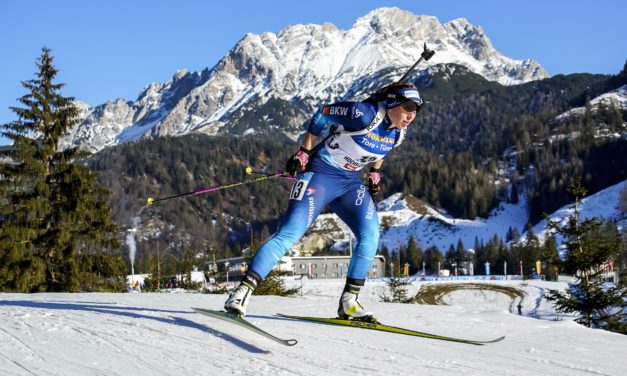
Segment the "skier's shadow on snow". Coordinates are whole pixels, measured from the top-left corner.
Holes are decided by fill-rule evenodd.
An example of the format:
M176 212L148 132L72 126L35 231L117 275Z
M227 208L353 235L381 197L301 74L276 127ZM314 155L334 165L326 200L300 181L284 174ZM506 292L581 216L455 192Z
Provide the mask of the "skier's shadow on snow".
M0 306L11 306L55 310L69 310L101 313L105 314L109 314L137 319L147 319L169 324L195 329L208 333L225 340L249 352L266 354L270 352L265 350L220 331L202 324L180 317L175 316L165 317L151 316L131 311L149 311L161 313L188 314L197 314L192 311L184 311L153 309L140 307L112 306L111 303L105 303L55 302L44 302L26 301L0 300Z

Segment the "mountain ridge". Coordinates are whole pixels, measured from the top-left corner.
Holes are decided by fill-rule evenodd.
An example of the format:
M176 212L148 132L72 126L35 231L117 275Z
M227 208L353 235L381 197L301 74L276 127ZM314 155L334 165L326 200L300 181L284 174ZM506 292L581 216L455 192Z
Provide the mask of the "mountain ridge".
M418 15L396 8L379 8L356 20L351 29L343 30L329 23L287 26L278 33L246 34L214 67L195 72L179 69L168 82L147 85L134 102L118 99L93 107L89 107L76 130L64 139L64 146L76 146L94 152L119 143L136 140L141 137L164 135L179 135L196 132L212 135L225 131L238 135L245 135L236 131L239 111L260 109L272 97L288 102L296 116L279 130L294 140L294 133L302 132L301 125L323 102L363 98L379 85L392 82L419 58L423 42L438 52L424 69L440 64L460 64L490 80L506 85L518 84L548 77L548 73L534 59L516 60L505 57L496 50L483 30L462 18L442 24L433 16Z

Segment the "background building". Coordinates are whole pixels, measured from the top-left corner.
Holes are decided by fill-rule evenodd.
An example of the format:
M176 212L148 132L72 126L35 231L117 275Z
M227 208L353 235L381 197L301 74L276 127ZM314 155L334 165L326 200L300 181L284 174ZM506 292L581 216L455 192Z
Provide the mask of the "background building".
M291 257L283 256L275 268L286 271L295 276L306 276L313 279L332 278L345 278L348 270L348 266L350 262L350 256L299 256ZM246 258L243 256L207 262L209 273L219 272L221 277L231 280L240 280L246 268ZM368 274L368 278L379 278L384 277L385 271L385 258L380 255L376 255L370 270Z

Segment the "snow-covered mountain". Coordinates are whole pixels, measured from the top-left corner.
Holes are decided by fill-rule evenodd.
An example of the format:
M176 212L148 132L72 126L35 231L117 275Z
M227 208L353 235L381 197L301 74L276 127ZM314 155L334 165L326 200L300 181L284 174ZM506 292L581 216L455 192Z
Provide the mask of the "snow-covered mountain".
M596 217L604 219L615 219L618 228L627 231L627 213L622 213L620 202L622 192L627 191L627 181L614 185L594 194L582 199L579 205L580 216L582 219ZM561 226L567 226L568 218L574 214L574 210L571 205L566 205L553 213L547 218L551 221L557 222ZM541 242L544 242L549 234L548 221L545 219L536 224L532 230ZM521 240L526 240L526 234L522 234ZM558 243L561 243L561 238L558 234L557 239Z
M473 247L476 239L485 243L496 235L505 240L509 228L516 229L525 237L524 229L528 219L525 196L521 196L517 204L502 203L486 219L478 218L473 220L453 218L435 209L411 196L404 196L398 192L378 204L379 219L382 229L380 242L392 251L407 244L412 235L419 245L424 248L435 246L443 252L451 245L455 246L460 239L466 248ZM342 251L347 249L350 230L335 214L321 214L305 236L292 250L298 252L302 249L325 249L330 246ZM596 216L600 218L615 218L618 228L627 229L627 217L621 212L620 203L621 192L627 189L627 182L622 182L581 200L580 206L581 219ZM549 216L551 220L562 222L572 214L572 209L567 205ZM547 221L542 221L533 228L534 233L542 242L545 238L547 229Z
M617 89L600 95L590 100L590 109L593 114L597 112L600 107L610 108L612 106L617 109L623 111L627 111L627 85L624 85ZM577 107L569 110L553 119L552 122L560 122L572 117L578 116L580 117L584 116L586 109L585 107Z
M289 26L277 33L247 34L212 68L198 72L178 71L167 83L154 83L145 88L134 102L119 99L86 109L80 126L64 140L65 145L77 145L94 152L122 142L134 140L147 135L182 135L193 131L214 134L220 131L241 136L258 131L251 123L262 123L265 128L274 128L289 138L295 139L301 131L301 126L320 103L339 99L362 98L381 85L395 81L418 59L425 43L438 53L422 69L440 64L458 64L493 81L508 85L518 84L547 77L547 72L534 60L515 60L504 56L495 49L481 27L473 25L464 19L457 19L441 25L436 17L413 14L396 8L379 8L358 19L350 30L342 30L331 24Z

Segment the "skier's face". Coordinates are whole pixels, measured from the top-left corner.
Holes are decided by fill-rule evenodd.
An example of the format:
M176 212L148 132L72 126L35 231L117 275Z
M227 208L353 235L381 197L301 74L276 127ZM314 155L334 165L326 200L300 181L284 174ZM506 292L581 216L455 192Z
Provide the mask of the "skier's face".
M393 127L404 129L408 127L411 122L416 118L416 105L412 102L407 102L403 104L392 108L387 110L387 114L391 122Z

